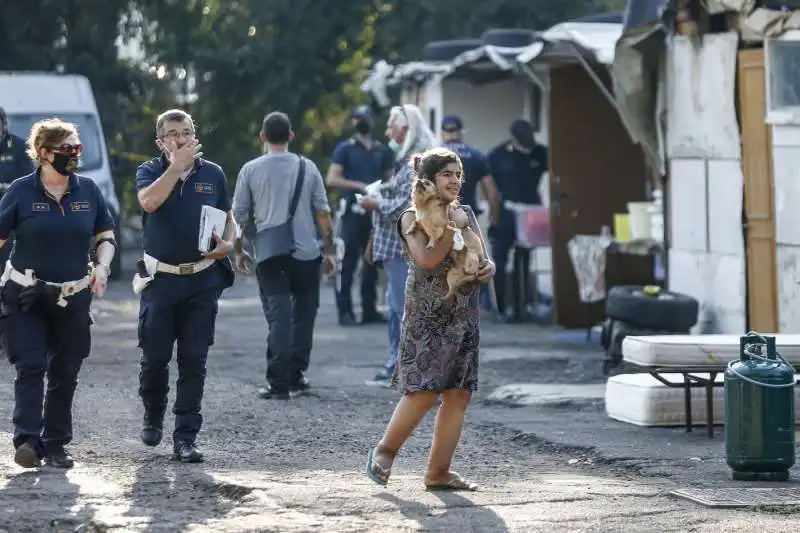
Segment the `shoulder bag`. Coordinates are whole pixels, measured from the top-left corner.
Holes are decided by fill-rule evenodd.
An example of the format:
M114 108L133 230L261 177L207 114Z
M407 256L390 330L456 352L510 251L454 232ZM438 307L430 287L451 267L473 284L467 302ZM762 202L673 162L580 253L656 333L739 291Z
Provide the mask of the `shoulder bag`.
M283 256L290 256L294 250L293 220L298 204L304 180L305 170L305 160L299 156L299 167L293 194L289 210L289 217L285 223L256 232L254 240L254 251L256 263L260 263L266 260Z

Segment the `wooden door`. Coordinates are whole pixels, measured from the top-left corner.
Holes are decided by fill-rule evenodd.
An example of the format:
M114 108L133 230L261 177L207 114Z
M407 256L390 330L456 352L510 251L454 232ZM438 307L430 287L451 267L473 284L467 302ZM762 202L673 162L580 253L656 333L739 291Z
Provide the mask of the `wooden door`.
M603 225L613 228L613 214L627 212L627 202L646 201L646 183L649 175L641 149L632 142L622 123L616 108L611 104L580 64L552 68L551 72L549 139L554 311L556 323L566 327L582 327L586 325L586 308L579 299L577 281L567 248L568 241L577 234L599 235ZM610 75L605 70L597 72L606 87L610 87ZM593 306L593 321L602 318L602 306Z
M742 144L742 165L744 181L745 233L747 292L747 328L762 332L778 332L777 274L774 205L774 181L772 169L771 128L765 122L765 90L764 57L761 49L739 51L738 59L738 89Z

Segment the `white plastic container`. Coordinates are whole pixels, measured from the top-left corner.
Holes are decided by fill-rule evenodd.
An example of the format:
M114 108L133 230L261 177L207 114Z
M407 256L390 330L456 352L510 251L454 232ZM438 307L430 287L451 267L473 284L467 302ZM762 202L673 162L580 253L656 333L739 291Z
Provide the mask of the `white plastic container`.
M651 238L652 231L651 228L651 219L649 209L652 204L648 202L629 202L627 205L629 213L629 218L630 236L631 240L639 240Z
M650 218L651 232L651 237L654 241L663 242L664 240L664 222L663 209L662 190L655 190L653 193L653 201L648 209Z

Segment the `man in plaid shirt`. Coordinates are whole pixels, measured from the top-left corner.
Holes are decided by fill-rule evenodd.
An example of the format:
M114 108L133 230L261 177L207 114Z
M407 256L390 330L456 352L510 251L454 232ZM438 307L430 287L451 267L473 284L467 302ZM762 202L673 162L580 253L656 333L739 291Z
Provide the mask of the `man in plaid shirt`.
M400 235L397 228L397 221L405 210L410 206L412 171L409 162L413 155L425 151L436 143L435 136L426 125L424 117L416 106L409 104L392 108L388 122L386 134L390 139L389 145L397 154L396 171L392 179L382 185L379 198L367 196L360 200L360 206L373 212L372 244L373 262L382 263L387 273L388 283L387 300L389 311L389 356L384 370L377 375L372 383L384 386L388 386L394 373L401 331L405 297L405 286L408 270Z

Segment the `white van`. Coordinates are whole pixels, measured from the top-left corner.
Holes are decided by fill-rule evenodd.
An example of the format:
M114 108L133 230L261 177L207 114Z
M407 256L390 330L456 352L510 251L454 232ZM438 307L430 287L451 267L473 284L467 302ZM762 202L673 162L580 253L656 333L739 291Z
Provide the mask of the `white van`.
M77 125L83 148L78 173L92 179L97 183L105 197L118 229L121 217L120 204L114 188L106 143L96 103L89 80L85 76L38 72L0 72L0 105L7 113L9 131L26 140L33 124L41 119L56 117ZM118 278L121 273L120 263L121 247L117 251L112 269L112 278ZM117 244L121 246L120 234L117 230Z

